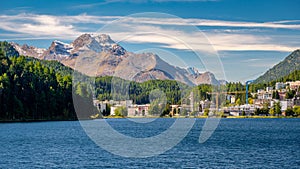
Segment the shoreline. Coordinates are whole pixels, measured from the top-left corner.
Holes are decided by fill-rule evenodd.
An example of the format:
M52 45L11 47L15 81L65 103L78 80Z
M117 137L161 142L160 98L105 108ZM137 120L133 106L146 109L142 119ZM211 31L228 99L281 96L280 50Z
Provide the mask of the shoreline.
M35 120L33 119L26 119L24 120L0 120L0 124L3 123L25 123L40 122L50 122L54 121L52 122L56 121L58 122L61 121L79 121L76 119L52 119L54 120L40 119Z
M224 117L218 117L216 118L227 119L296 119L300 118L300 117L282 116L228 116ZM206 116L187 117L183 116L171 117L158 117L154 116L144 117L131 117L113 116L104 116L104 118L86 119L81 119L83 120L87 120L106 119L125 119L127 118L132 119L137 118L135 119L142 118L182 118L191 118L202 119L211 118ZM41 122L52 122L69 121L81 121L77 119L61 119L47 120L41 119L37 120L29 119L27 120L0 120L0 124L3 123L22 123Z

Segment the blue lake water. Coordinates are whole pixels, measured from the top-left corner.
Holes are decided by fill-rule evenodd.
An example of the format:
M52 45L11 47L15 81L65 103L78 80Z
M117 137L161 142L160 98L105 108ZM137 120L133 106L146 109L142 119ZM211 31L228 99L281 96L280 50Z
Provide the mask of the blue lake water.
M222 119L218 127L209 140L202 144L198 142L201 127L204 123L206 119L197 119L196 123L186 137L176 146L170 150L158 156L146 158L127 158L115 155L108 152L101 148L96 144L86 135L79 122L44 122L22 123L4 123L0 124L0 168L300 168L300 119ZM136 137L149 137L157 134L166 129L173 123L174 119L159 119L148 124L136 124L125 119L107 119L108 122L117 130L124 134Z

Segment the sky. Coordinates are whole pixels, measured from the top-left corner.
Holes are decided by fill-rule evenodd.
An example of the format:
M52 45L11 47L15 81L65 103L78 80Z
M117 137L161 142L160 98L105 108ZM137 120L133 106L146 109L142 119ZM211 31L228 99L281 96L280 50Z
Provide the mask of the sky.
M133 52L148 51L156 53L171 64L183 67L191 66L197 68L201 71L211 71L220 79L244 82L258 77L274 65L278 63L293 51L300 48L300 1L294 0L253 0L249 1L243 0L123 0L85 1L79 0L61 1L50 1L25 0L21 1L2 1L0 8L0 41L13 41L21 44L25 43L42 48L48 48L53 40L58 40L69 43L83 33L105 33L110 35L112 39L119 43L126 49Z

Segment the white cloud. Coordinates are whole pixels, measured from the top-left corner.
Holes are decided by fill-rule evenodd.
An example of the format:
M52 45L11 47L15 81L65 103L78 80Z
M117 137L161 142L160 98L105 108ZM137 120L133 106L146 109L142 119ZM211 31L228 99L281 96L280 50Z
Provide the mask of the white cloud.
M46 36L63 37L67 37L71 36L78 35L81 33L77 31L72 24L68 23L64 23L60 18L56 16L46 15L21 14L18 15L1 15L0 18L1 20L0 29L7 31L14 32L21 34L25 37L42 37Z
M300 46L292 46L288 44L281 44L273 39L268 37L262 37L261 35L245 34L239 34L225 33L213 34L207 33L208 38L209 38L213 45L217 50L224 51L254 51L252 50L259 51L286 51L290 52L294 50Z
M185 50L213 51L213 48L222 51L238 51L251 50L274 51L292 51L300 46L298 42L296 42L294 37L285 36L285 43L281 44L276 37L267 35L263 36L256 34L252 31L247 32L241 31L235 27L241 27L259 31L259 28L271 28L292 29L296 31L300 30L300 22L295 20L259 23L260 22L250 22L228 21L200 19L162 18L138 17L100 16L96 16L84 14L71 16L64 16L42 15L21 13L17 15L0 15L1 24L0 29L7 32L0 34L11 39L53 39L57 38L69 40L72 40L81 34L89 31L94 32L86 24L98 24L99 27L111 22L116 19L122 18L122 22L118 23L115 27L106 28L107 32L102 32L111 34L113 39L127 41L133 43L158 43L164 47ZM219 31L215 29L208 29L203 33L201 32L181 30L181 27L189 27L192 25L218 27ZM130 37L125 38L128 35L135 35ZM287 42L290 37L291 42ZM4 41L9 39L0 39ZM224 27L221 30L219 27ZM212 47L209 42L214 46Z
M78 36L83 33L79 28L84 28L86 23L99 24L105 24L110 22L121 17L113 16L100 16L102 17L89 15L84 14L71 16L64 16L42 15L22 13L17 15L0 15L1 24L0 25L0 30L8 31L13 32L10 37L14 36L17 38L42 38L46 39L57 38L69 39L70 40ZM75 24L82 24L76 27Z
M168 25L188 25L201 26L222 27L232 27L253 28L271 28L292 29L300 29L300 25L298 20L296 21L288 21L268 22L254 22L234 21L215 20L203 19L192 19L186 18L188 19L174 18L153 18L141 17L139 18L127 17L128 21L142 23L147 24ZM286 24L288 23L297 23L295 24Z
M270 37L252 34L238 33L226 33L204 32L206 33L198 32L187 32L168 29L164 29L156 26L148 26L144 25L140 26L135 25L127 29L122 32L114 32L113 30L107 33L112 35L113 39L120 41L125 41L133 43L161 43L164 47L168 48L172 48L182 50L195 50L208 52L213 53L214 49L218 51L283 51L293 51L300 46L296 46L287 44L280 44L277 40ZM122 26L125 28L125 25ZM130 35L130 37L126 36Z

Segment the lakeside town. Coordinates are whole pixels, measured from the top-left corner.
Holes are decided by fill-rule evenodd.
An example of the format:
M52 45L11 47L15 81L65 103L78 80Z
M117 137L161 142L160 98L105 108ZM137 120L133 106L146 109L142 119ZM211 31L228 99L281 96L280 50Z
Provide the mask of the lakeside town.
M101 101L94 98L94 104L104 116L143 117L155 117L159 116L180 117L203 117L211 115L218 115L223 117L260 116L300 116L300 81L292 81L288 82L278 82L273 86L268 86L263 89L260 89L255 92L249 92L250 97L247 100L246 104L241 104L240 98L233 92L226 92L226 104L216 106L216 103L207 99L198 101L194 96L193 92L190 93L188 102L182 102L182 104L166 105L168 109L161 109L160 113L156 114L152 109L153 104L134 104L133 100L125 100L121 101L107 100ZM94 118L99 116L95 116Z

